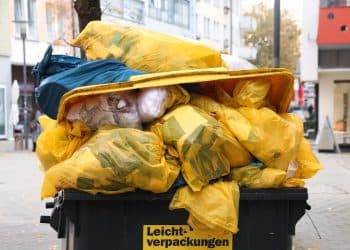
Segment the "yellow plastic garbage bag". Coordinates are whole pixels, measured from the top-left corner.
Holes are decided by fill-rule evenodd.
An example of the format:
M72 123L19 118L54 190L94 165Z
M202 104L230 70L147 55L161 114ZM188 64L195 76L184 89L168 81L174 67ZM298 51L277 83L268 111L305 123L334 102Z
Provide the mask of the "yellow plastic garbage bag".
M201 110L193 106L187 105L183 105L166 114L160 121L163 126L156 125L150 128L157 133L161 130L162 137L165 143L174 146L182 164L181 170L184 178L193 191L199 191L203 186L207 185L209 181L220 177L229 174L231 166L235 167L239 166L243 166L250 162L251 158L249 153L242 147L225 126Z
M247 138L238 137L241 144L252 154L266 166L268 167L280 169L286 171L290 162L295 158L298 152L301 140L302 123L296 114L286 114L280 115L267 108L256 109L254 108L242 107L237 110L251 123L252 131ZM239 134L238 130L234 135Z
M232 96L231 96L224 90L219 86L215 88L216 96L218 101L230 107L237 108L242 107L259 108L263 107L268 106L267 99L271 85L267 80L263 79L241 79L235 86Z
M284 183L283 186L288 187L302 187L305 185L305 181L302 179L307 179L313 177L318 171L323 169L324 168L320 163L316 156L314 154L312 150L312 148L308 140L304 138L302 138L302 139L298 153L295 160L296 161L297 169L295 175L291 178L287 179Z
M36 154L39 159L41 164L41 168L45 171L47 170L56 164L64 160L69 158L78 148L90 138L90 129L81 122L79 121L71 122L73 123L67 121L57 125L55 120L50 119L46 116L41 116L39 120L40 125L43 127L43 132L39 136L37 141L37 145Z
M93 137L71 156L72 157L52 167L46 172L42 188L41 198L53 197L59 190L71 188L85 191L93 194L98 193L121 193L131 191L137 188L151 191L156 193L165 192L169 189L177 177L180 170L177 161L173 157L165 156L165 148L162 141L153 133L130 128L116 128L112 129L101 129L97 131Z
M225 105L221 104L206 96L195 94L191 94L190 104L198 107L210 114L214 114L232 133L246 149L258 159L263 162L266 166L286 170L291 160L294 159L299 149L300 142L303 135L303 124L301 120L297 115L284 113L285 114L278 114L267 108L258 109L245 107L237 109L231 108Z
M297 178L288 178L290 179L286 179L283 183L282 186L285 187L289 188L294 187L294 188L298 187L296 188L301 188L305 186L305 181L301 179Z
M42 129L42 131L53 129L57 127L57 120L52 119L46 115L41 115L38 120L40 125Z
M195 229L203 230L209 234L218 235L222 234L228 231L235 234L238 232L238 223L239 205L240 193L238 185L235 181L227 182L220 181L206 186L199 192L194 192L187 186L178 189L173 198L169 206L170 210L185 208L190 214L188 224Z
M250 134L253 133L251 124L245 117L236 110L223 104L217 102L208 96L196 94L191 94L190 104L200 108L205 111L209 114L213 115L221 122L226 125L226 126L234 136L240 140L246 140L246 138L249 138Z
M76 39L72 40L71 45L80 47L85 51L87 58L92 60L99 59L115 58L121 61L131 68L147 72L163 72L190 69L221 67L225 66L219 52L198 42L180 38L173 36L156 32L139 27L98 21L92 21L83 30Z
M261 188L277 188L281 186L284 181L286 176L286 172L282 170L278 169L270 168L262 168L255 166L248 165L243 167L237 168L232 169L230 175L232 180L236 180L240 187L241 186L258 189Z
M320 170L324 168L320 163L316 156L315 155L312 150L312 148L308 140L304 138L302 138L302 139L299 150L297 155L296 160L298 166L295 178L307 179L312 177Z

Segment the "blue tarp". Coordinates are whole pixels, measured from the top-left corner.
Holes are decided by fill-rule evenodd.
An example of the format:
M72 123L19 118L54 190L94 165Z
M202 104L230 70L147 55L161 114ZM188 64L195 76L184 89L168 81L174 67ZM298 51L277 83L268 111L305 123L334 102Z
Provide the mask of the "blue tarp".
M53 119L56 119L60 100L65 93L78 87L85 86L109 83L123 82L128 81L131 76L143 74L145 73L131 69L121 62L113 59L90 61L86 61L78 58L61 55L57 55L53 56L51 51L48 49L42 61L37 65L33 71L33 73L40 83L39 87L36 90L36 95L39 106L43 112Z
M80 65L81 64L86 62L87 61L76 57L63 55L52 55L52 51L53 51L51 44L46 51L42 60L33 68L32 73L36 80L38 86L42 80L54 74L70 69L74 68Z

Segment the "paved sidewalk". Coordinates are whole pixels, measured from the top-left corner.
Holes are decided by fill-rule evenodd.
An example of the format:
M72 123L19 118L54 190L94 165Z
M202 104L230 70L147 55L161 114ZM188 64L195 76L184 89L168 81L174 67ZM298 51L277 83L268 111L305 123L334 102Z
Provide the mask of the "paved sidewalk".
M41 202L39 196L43 174L37 169L37 160L34 153L28 152L0 152L0 250L53 250L60 249L60 241L54 231L46 224L39 224L39 216L48 213L44 208L44 202ZM313 208L297 224L294 242L294 250L345 250L350 249L350 153L340 155L334 154L318 154L319 158L326 168L307 183L309 191L309 203Z
M46 224L39 224L40 215L49 213L44 208L44 202L40 202L40 190L43 175L37 167L37 160L35 154L29 151L24 151L20 152L0 152L0 195L1 199L0 206L0 250L56 250L60 249L60 243L54 231Z
M325 168L314 177L307 182L307 186L309 191L309 203L312 208L298 223L296 229L296 236L294 240L295 250L314 250L318 249L327 250L350 250L350 153L342 154L318 154L319 159Z

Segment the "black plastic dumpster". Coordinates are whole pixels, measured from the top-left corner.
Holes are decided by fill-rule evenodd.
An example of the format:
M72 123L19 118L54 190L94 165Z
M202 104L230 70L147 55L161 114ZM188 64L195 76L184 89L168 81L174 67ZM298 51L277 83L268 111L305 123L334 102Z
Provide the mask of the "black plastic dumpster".
M53 203L47 203L47 208L53 208L51 216L41 216L41 223L49 223L58 233L58 238L63 238L62 249L87 250L99 250L120 249L124 250L139 249L151 249L145 247L144 234L144 225L185 225L189 214L184 210L169 211L168 206L174 192L170 192L163 194L154 194L142 191L116 195L92 195L83 192L71 190L64 190L55 199ZM308 197L307 189L275 189L255 190L242 188L241 193L239 213L239 233L233 237L233 250L289 250L292 246L292 237L295 233L295 226L297 222L305 213L305 209L310 209L306 202ZM190 249L186 248L168 246L161 248L154 247L153 249ZM209 245L205 248L196 248L198 249L217 248ZM216 249L227 249L222 245Z

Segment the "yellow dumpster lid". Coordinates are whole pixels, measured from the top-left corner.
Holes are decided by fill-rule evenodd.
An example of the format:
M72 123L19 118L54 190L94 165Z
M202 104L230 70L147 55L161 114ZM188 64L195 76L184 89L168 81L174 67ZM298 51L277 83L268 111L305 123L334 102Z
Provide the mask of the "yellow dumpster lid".
M292 74L289 70L282 68L266 68L234 71L223 68L211 68L207 69L186 70L156 73L134 76L129 79L129 81L120 83L112 83L97 85L86 86L77 88L66 93L61 99L57 118L58 122L65 120L65 115L71 105L82 100L90 96L129 90L183 84L216 84L221 86L227 91L231 93L235 87L236 83L242 79L264 79L271 82L271 86L269 98L269 102L275 107L278 113L287 112L293 95L293 88L294 78Z

